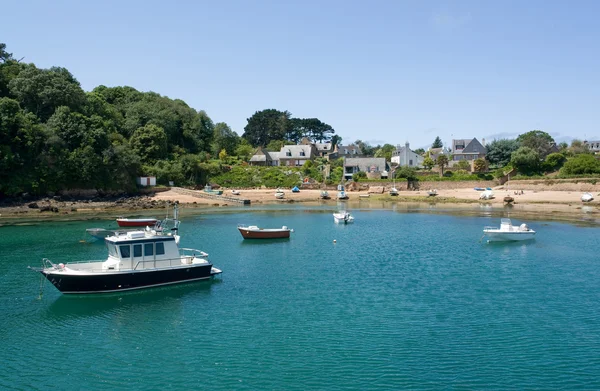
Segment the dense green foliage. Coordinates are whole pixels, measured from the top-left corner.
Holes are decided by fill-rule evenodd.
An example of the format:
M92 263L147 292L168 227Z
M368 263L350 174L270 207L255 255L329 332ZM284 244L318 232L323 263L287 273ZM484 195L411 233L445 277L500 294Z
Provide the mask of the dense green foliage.
M500 167L504 167L510 162L511 158L511 154L519 148L519 143L517 140L507 139L500 139L498 140L494 140L486 146L487 151L486 158L492 165Z
M540 130L532 130L532 131L522 134L518 136L516 141L518 142L520 147L527 147L532 149L537 152L537 153L541 159L545 159L546 156L552 152L552 149L555 144L554 138L547 133Z
M257 111L249 118L242 137L248 141L252 146L267 146L273 141L284 140L296 144L305 137L314 142L330 141L335 133L334 129L329 125L322 122L316 118L292 118L290 112L271 109ZM342 139L337 137L334 141L338 142Z
M526 146L520 147L520 148L511 154L511 165L517 169L521 173L526 175L530 175L535 174L539 172L541 162L539 153L532 148Z
M566 162L560 171L561 174L566 175L596 174L600 173L600 161L592 155L588 154L581 154L567 160Z
M205 112L192 109L181 100L174 100L152 92L140 92L130 87L110 87L100 86L86 93L72 74L64 68L39 69L33 64L19 63L7 52L5 44L0 44L0 196L10 196L25 192L37 194L72 188L89 188L127 190L135 190L135 177L141 175L157 175L158 182L164 184L174 180L178 185L194 184L211 175L215 168L208 165L209 154L217 155L223 149L227 155L240 154L247 158L254 150L246 144L224 123L214 124Z
M443 146L443 144L439 136L437 136L432 144L432 148L442 148Z

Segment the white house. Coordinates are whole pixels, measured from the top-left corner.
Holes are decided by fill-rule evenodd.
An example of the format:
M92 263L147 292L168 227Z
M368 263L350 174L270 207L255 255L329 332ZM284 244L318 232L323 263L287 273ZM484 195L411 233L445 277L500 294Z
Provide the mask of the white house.
M392 152L391 162L395 163L399 166L404 166L418 168L422 167L424 157L416 153L409 148L409 142L406 142L404 148L398 145L395 151Z

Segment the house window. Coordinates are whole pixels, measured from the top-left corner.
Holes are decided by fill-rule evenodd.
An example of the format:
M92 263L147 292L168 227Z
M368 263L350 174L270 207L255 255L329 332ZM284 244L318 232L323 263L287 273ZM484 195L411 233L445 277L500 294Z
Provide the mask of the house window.
M344 154L348 154L348 150L346 149L344 149Z
M412 166L413 165L413 161L411 158L409 161L409 166Z
M304 151L302 151L304 150L300 151L300 156L306 156Z
M291 151L289 150L287 151L286 152L286 156L291 157L292 155L291 156Z

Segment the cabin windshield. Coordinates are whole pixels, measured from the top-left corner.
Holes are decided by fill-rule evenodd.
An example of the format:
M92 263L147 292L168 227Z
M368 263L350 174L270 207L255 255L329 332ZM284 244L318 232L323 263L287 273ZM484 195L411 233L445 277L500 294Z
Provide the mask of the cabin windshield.
M114 244L110 243L107 242L106 245L110 256L117 257L118 257L116 249Z

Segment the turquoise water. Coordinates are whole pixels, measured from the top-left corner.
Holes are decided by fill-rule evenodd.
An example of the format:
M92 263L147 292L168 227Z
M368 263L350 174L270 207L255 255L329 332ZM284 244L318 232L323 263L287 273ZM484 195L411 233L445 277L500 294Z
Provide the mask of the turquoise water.
M87 227L110 227L109 221L58 222L27 226L0 227L0 367L0 389L33 390L145 389L278 390L363 390L600 389L600 294L599 229L552 222L526 221L539 233L535 242L497 245L480 243L482 226L499 224L499 218L398 212L387 210L354 210L355 225L334 225L330 208L291 208L287 210L243 210L238 213L190 215L182 219L182 246L204 249L223 273L218 280L105 296L65 297L45 282L42 299L38 301L40 278L25 267L38 266L43 256L58 262L103 258L107 255L101 243L81 243ZM245 242L235 228L238 222L274 227L286 225L296 230L289 241Z

